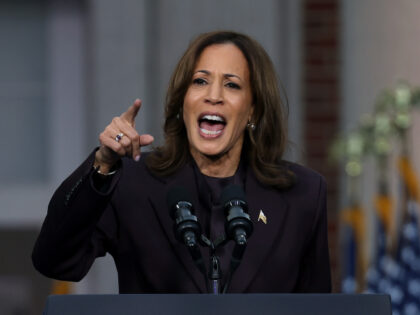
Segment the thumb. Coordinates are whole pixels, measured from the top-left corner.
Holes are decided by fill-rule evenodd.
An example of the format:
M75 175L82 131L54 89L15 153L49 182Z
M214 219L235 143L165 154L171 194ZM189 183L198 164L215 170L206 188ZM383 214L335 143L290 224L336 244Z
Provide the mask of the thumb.
M149 134L144 134L140 136L140 146L145 146L149 145L154 141L154 137Z

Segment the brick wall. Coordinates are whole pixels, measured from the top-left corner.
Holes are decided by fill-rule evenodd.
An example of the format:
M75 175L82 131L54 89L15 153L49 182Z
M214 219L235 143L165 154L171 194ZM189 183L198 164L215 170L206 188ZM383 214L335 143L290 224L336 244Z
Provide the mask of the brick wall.
M340 85L339 76L339 33L340 29L339 20L339 0L303 0L303 7L302 31L303 35L303 100L304 130L303 134L305 146L305 160L307 165L325 176L328 184L328 205L330 250L333 275L333 288L336 293L339 289L338 242L338 173L337 168L328 163L328 150L331 142L337 133L339 126Z

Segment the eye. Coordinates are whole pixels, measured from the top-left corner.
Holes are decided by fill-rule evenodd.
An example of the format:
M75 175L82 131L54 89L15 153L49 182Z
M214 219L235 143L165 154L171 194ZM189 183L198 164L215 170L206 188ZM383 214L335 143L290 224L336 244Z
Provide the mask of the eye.
M240 86L237 84L233 82L228 82L226 85L227 87L235 89L240 89Z
M201 78L196 78L193 80L193 84L200 85L205 85L207 83L205 79Z

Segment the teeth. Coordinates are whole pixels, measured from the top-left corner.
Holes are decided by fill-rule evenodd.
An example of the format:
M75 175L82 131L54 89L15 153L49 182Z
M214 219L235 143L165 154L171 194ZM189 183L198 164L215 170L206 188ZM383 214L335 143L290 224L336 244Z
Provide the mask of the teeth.
M202 128L199 129L205 134L208 135L216 135L221 133L223 131L221 130L213 131L204 129Z
M224 119L222 117L215 115L205 115L201 118L204 119L212 121L224 122Z

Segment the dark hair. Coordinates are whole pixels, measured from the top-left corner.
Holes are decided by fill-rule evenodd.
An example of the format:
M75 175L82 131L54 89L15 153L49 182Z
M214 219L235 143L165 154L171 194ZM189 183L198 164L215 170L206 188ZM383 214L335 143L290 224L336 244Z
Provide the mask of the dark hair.
M256 126L255 130L249 130L245 132L243 152L247 154L247 159L257 179L263 184L281 189L289 187L294 183L294 174L286 168L282 159L287 140L287 133L283 101L281 99L277 80L273 65L268 55L259 43L244 34L228 31L216 31L199 35L189 46L177 65L170 81L166 97L164 131L165 143L148 156L146 163L150 170L157 176L167 176L173 173L186 163L190 157L189 146L184 123L182 119L182 109L186 92L190 85L197 60L205 48L211 45L229 43L233 44L241 50L248 63L254 108L252 121Z

